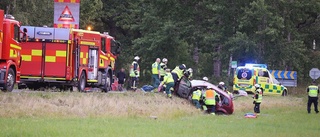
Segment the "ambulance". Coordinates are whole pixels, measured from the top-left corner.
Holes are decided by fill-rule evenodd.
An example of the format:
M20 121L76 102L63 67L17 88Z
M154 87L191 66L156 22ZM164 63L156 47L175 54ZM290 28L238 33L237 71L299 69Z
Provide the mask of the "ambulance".
M248 93L254 93L255 89L254 84L259 84L263 90L263 94L266 95L280 95L285 96L289 93L288 92L287 88L279 83L271 74L267 68L268 67L264 64L246 64L245 66L241 66L237 67L234 73L234 77L233 92L237 94L239 90L245 91Z

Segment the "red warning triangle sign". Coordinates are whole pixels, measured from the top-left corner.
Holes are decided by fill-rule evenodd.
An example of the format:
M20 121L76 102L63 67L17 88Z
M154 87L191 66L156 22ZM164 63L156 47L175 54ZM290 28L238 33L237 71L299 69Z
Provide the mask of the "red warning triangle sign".
M63 21L74 22L75 21L73 16L68 6L66 6L60 16L58 20L59 21Z

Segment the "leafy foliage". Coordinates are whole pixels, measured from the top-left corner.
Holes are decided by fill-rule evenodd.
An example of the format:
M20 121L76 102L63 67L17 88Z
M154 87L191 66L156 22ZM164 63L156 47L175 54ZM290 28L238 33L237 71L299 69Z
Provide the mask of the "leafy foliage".
M200 1L188 0L137 0L117 1L95 0L81 0L80 27L84 28L89 25L93 26L94 30L102 32L108 32L122 43L122 53L118 59L117 66L127 68L135 55L141 56L141 60L140 65L143 71L142 80L146 81L150 81L150 75L151 65L156 58L169 58L168 66L172 68L180 64L185 64L194 69L194 78L200 78L204 76L214 77L214 65L216 60L222 62L220 72L224 78L229 67L229 61L230 57L240 65L250 62L257 63L267 63L270 69L289 70L293 70L298 71L298 76L303 79L308 78L308 71L313 67L320 66L320 61L314 60L320 57L318 44L320 41L319 35L320 29L320 2L317 0L311 0L307 2L303 0L244 0L240 1L228 0L221 1L217 0L204 0ZM0 0L0 8L4 9L15 16L17 20L29 25L40 26L45 25L52 26L53 22L53 1L31 0ZM216 77L213 79L222 79Z

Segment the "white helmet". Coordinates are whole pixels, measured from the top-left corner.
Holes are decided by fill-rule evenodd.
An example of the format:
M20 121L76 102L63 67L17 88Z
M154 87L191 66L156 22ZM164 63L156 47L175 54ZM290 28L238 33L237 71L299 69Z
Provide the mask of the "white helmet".
M139 56L135 56L134 59L135 60L139 60L141 58Z
M168 61L165 57L164 59L163 57L162 62L167 62Z
M208 81L208 78L207 77L203 77L204 82L205 81Z
M191 73L193 72L192 68L189 68L187 71Z
M186 65L184 64L181 65L185 68L186 68Z
M260 88L260 85L258 84L253 85L256 87L254 88Z
M224 85L226 83L222 82L219 82L219 85Z

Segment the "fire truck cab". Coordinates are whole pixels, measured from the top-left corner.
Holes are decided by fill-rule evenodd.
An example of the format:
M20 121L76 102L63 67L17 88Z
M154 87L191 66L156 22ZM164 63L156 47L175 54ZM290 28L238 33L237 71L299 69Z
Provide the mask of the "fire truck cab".
M4 10L0 10L0 88L4 91L12 91L16 82L19 82L20 78L20 74L21 52L21 48L20 43L21 45L22 40L20 36L21 31L20 30L20 22L16 21L13 16L4 14ZM24 35L21 36L25 36L25 33Z
M101 34L100 32L77 29L55 28L27 26L20 27L28 29L28 43L22 44L21 83L19 84L19 88L25 86L31 89L35 89L51 87L56 87L65 90L71 89L73 87L77 87L79 91L83 92L88 88L99 88L106 92L108 92L111 88L113 72L116 58L120 51L120 44L111 36L106 33Z

